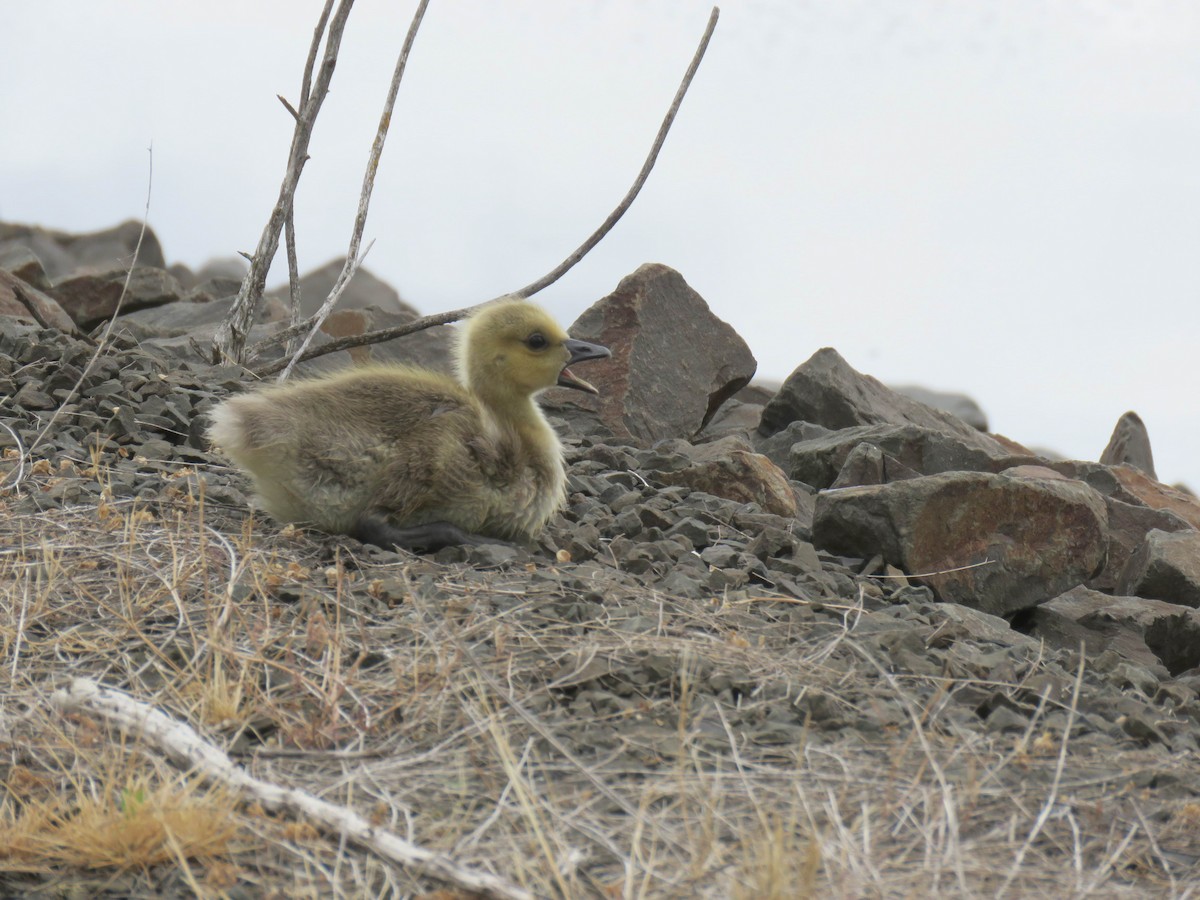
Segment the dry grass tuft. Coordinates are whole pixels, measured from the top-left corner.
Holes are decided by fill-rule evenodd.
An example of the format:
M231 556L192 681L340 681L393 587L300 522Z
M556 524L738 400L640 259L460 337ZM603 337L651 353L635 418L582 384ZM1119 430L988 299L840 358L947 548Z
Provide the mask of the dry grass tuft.
M233 816L237 799L221 788L206 788L184 777L155 782L141 772L108 773L103 782L87 780L75 784L72 791L32 797L23 793L22 779L8 779L8 796L0 805L0 869L21 872L45 872L64 866L91 869L142 870L168 863L183 865L189 860L210 860L230 853L237 830Z

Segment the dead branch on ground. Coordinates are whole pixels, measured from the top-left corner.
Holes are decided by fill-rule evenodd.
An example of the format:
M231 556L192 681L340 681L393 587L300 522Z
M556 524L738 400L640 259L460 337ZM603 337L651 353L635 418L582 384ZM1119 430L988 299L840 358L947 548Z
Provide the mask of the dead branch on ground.
M284 810L311 818L342 839L367 847L387 861L479 895L502 900L532 900L533 894L496 876L464 868L444 855L430 851L376 826L348 808L321 799L299 789L282 787L257 778L231 761L227 754L201 737L189 724L175 721L161 711L122 692L99 685L89 679L76 678L69 689L55 692L51 701L63 711L80 711L98 716L143 739L177 763L207 779L238 789L272 810Z

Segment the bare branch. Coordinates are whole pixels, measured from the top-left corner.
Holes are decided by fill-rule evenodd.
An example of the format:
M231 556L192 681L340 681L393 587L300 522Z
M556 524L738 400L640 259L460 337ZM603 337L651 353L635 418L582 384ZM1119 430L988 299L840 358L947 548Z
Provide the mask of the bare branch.
M651 172L679 109L705 53L719 17L719 7L713 7L704 34L656 136L654 143L630 190L597 230L557 267L543 277L512 293L525 298L534 295L556 281L579 262L592 248L602 240L633 203Z
M421 0L415 12L398 58L368 160L350 244L343 268L327 298L311 319L311 328L281 373L279 380L284 381L289 377L298 361L346 288L361 262L359 248L368 212L375 177L386 139L397 94L415 38L430 0Z
M346 21L354 0L341 0L331 20L328 14L334 0L327 0L314 36L305 70L305 82L302 86L302 100L290 150L288 166L276 205L263 232L236 300L226 319L218 329L213 339L212 356L214 363L226 360L240 361L244 354L245 340L262 297L268 271L277 249L285 218L291 205L303 167L308 158L307 150L316 116L328 91ZM314 91L308 87L312 69L327 20L328 31L325 41L325 51Z
M630 190L597 230L558 266L541 278L506 296L530 297L556 281L579 262L615 225L629 208L647 180L695 74L703 58L719 17L719 7L713 7L706 29L653 143L652 147ZM461 309L418 318L406 324L361 335L346 336L309 349L300 355L297 361L302 362L345 349L387 341L435 326L458 321L485 304L481 303ZM296 333L291 327L266 338L251 349L251 355L261 353L265 348L288 339ZM264 376L279 372L287 363L275 361L254 369L256 375ZM308 328L307 321L293 328Z
M301 315L301 294L298 264L295 242L294 213L294 205L290 203L285 220L285 244L289 276L290 308L290 325L294 326L299 322ZM294 342L289 340L288 347L289 354L295 351Z
M282 94L276 94L277 98L284 106L294 120L299 121L300 115L292 105L287 100Z

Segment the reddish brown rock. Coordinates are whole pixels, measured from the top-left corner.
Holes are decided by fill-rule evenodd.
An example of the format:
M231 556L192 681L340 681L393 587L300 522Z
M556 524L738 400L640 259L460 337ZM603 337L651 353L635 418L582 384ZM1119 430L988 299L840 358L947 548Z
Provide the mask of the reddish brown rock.
M1139 547L1131 556L1118 582L1118 593L1162 600L1188 607L1200 607L1200 532L1192 531L1170 533L1156 529L1148 532Z
M786 474L766 457L756 453L744 438L731 436L714 442L697 446L688 451L690 465L674 471L657 473L656 478L668 485L681 485L738 502L756 502L767 512L794 518L797 513L797 500Z
M49 292L83 331L89 331L98 324L111 318L116 312L119 298L121 311L127 313L150 307L163 305L179 299L183 292L175 278L163 269L151 268L135 268L131 274L122 269L111 269L103 273L76 275L58 283ZM129 281L125 290L127 274Z
M953 472L880 485L824 491L818 495L813 526L813 543L838 554L869 558L877 553L929 586L940 600L961 603L995 615L1004 615L1037 605L1087 580L1101 568L1106 544L1106 513L1102 497L1082 482L962 472Z
M70 317L54 299L26 283L6 270L0 269L0 316L10 317L47 327L52 327L71 334L76 331L75 324Z
M587 377L600 391L599 397L547 395L547 405L571 405L589 411L617 436L648 444L664 438L690 438L697 434L725 401L749 382L757 363L746 344L729 325L715 316L701 296L675 271L661 264L645 264L621 281L615 291L591 306L568 330L573 338L602 344L612 351L612 360L589 368Z
M1137 503L1155 509L1169 510L1186 521L1194 528L1200 529L1200 500L1193 495L1162 484L1137 469L1127 465L1109 466L1109 471L1117 480L1118 488L1114 496L1127 502Z

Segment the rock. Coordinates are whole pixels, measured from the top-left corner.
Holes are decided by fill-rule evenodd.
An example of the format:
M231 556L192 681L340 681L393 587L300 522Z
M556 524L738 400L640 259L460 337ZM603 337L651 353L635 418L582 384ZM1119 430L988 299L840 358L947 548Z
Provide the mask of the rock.
M931 475L949 471L970 471L995 472L1030 458L1013 454L1009 448L985 435L971 430L972 438L964 439L961 433L954 434L914 425L879 424L844 428L790 444L783 465L789 477L817 488L830 487L838 477L851 455L863 443L881 450L884 464L883 478L887 480L910 477L912 473ZM784 432L758 444L758 449L779 462L778 438L789 433L798 435L812 431L793 423Z
M953 472L880 485L840 489L818 493L813 528L813 544L832 552L867 558L879 554L931 588L939 600L961 603L995 615L1006 615L1041 603L1092 577L1102 565L1106 543L1106 512L1102 497L1082 482L962 472Z
M1110 466L1107 471L1116 479L1117 487L1113 495L1119 499L1155 509L1167 510L1174 513L1186 521L1194 528L1200 529L1200 499L1193 495L1162 484L1136 469L1126 465Z
M797 514L797 501L786 474L766 457L755 453L746 439L734 435L720 440L692 448L688 451L689 465L673 471L657 473L657 479L669 485L681 485L741 503L756 502L767 512L790 517Z
M837 477L829 487L835 489L845 487L885 484L889 481L885 468L885 456L877 446L864 440L853 448L840 469Z
M1100 456L1100 462L1107 465L1127 464L1141 471L1151 478L1156 478L1151 448L1147 430L1143 422L1136 412L1128 411L1119 418L1108 444Z
M1160 676L1176 675L1200 665L1200 610L1158 600L1134 596L1112 596L1082 587L1077 587L1038 607L1037 614L1047 612L1062 615L1103 637L1099 647L1088 646L1089 655L1097 655L1105 650L1113 649L1122 660L1146 667L1166 669ZM1138 646L1144 646L1153 656L1148 661Z
M57 283L49 292L83 331L89 331L98 324L111 318L116 311L118 301L124 293L120 308L122 312L128 313L149 307L162 305L181 298L182 290L175 278L162 268L134 268L125 291L127 272L123 269L112 269L99 274L83 274L70 277Z
M22 321L35 323L44 327L52 327L65 332L72 333L76 331L75 324L71 318L54 299L4 269L0 269L0 317L12 317Z
M1172 533L1154 529L1147 533L1141 545L1130 558L1118 582L1118 593L1162 600L1188 607L1200 607L1200 532L1192 531Z
M349 349L334 356L347 356L355 365L369 362L399 362L448 373L453 372L453 325L440 325L384 342ZM321 331L331 338L362 334L407 324L420 316L407 308L401 311L387 311L372 307L342 309L336 308L321 326Z
M999 443L955 416L902 395L869 376L857 372L833 348L825 348L818 351L790 375L780 390L765 406L758 433L764 437L777 433L795 421L806 421L834 430L871 425L912 425L956 436L971 446L992 448Z
M0 250L0 269L6 270L32 287L45 292L50 286L50 281L39 258L27 247L23 245L9 245L5 248Z
M715 316L701 296L690 288L679 273L661 264L645 264L621 281L615 291L591 306L568 330L573 338L602 344L612 350L613 360L591 367L586 376L600 391L599 397L568 396L562 391L548 391L543 402L552 407L581 409L602 422L615 436L648 444L664 438L692 438L709 422L723 403L750 381L757 364L746 344L729 325Z
M1111 593L1117 589L1117 584L1131 556L1141 546L1146 535L1153 529L1171 533L1192 530L1192 526L1175 513L1165 509L1157 509L1125 502L1107 495L1105 499L1108 516L1108 546L1105 565L1102 572L1088 582L1088 586L1094 589Z
M394 288L378 278L365 268L360 266L337 302L335 310L361 309L372 307L385 313L408 315L403 321L410 321L419 315L417 311L402 300L399 294ZM331 291L345 264L345 257L334 259L322 266L303 275L300 280L301 308L305 316L311 315L319 309ZM290 308L290 288L285 284L267 293L281 301Z
M128 267L131 262L140 267L166 268L161 246L152 229L146 228L136 262L132 257L142 230L142 222L129 220L111 228L89 233L75 234L15 223L0 223L0 252L14 246L28 247L39 259L52 282L86 271L99 272Z
M987 416L976 402L969 396L959 393L938 391L916 385L892 385L891 390L930 407L947 412L981 432L986 432L988 428Z

